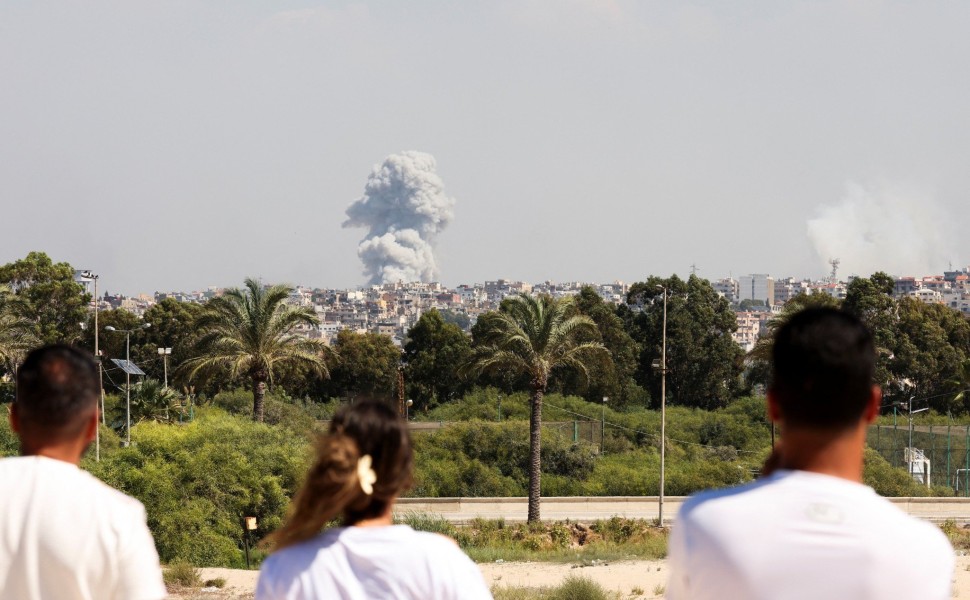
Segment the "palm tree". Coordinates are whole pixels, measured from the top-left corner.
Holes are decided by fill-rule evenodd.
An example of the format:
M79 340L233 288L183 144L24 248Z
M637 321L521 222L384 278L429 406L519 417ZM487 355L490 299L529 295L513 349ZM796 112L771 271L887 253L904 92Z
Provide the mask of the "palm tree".
M143 421L168 422L176 420L181 411L180 395L173 388L165 387L161 381L154 379L146 379L132 386L131 401L131 419L134 424Z
M321 341L309 339L295 332L299 326L316 326L319 322L311 308L289 306L286 301L292 288L281 284L265 288L254 279L246 278L244 289L233 288L208 302L196 321L196 327L201 337L196 346L196 356L184 362L179 370L192 379L199 375L205 376L215 371L227 370L231 377L246 375L251 380L253 395L253 420L263 422L265 392L277 369L289 365L305 367L323 377L330 377L326 359L334 356L333 351Z
M957 404L963 401L970 396L970 357L961 363L955 375L949 382L951 386L957 388L957 392L954 398L954 403Z
M31 347L35 346L38 342L33 322L23 316L18 309L20 302L7 285L0 285L0 365L5 366L15 372L16 365Z
M531 398L528 522L538 521L540 510L541 440L541 421L542 401L552 373L557 369L573 369L588 378L587 360L594 354L608 351L600 342L582 341L597 336L596 324L587 316L576 314L570 297L556 300L548 296L536 298L524 294L506 299L500 311L488 314L482 324L479 343L463 370L467 373L477 375L488 372L499 372L516 377L528 377Z

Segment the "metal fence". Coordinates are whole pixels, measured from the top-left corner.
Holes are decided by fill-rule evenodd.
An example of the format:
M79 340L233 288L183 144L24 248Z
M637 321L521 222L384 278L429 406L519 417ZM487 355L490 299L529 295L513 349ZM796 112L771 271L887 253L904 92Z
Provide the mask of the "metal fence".
M896 425L873 425L868 428L867 444L878 452L893 466L907 470L916 481L936 486L946 486L952 488L958 496L970 497L970 425L910 425L907 419L900 419Z

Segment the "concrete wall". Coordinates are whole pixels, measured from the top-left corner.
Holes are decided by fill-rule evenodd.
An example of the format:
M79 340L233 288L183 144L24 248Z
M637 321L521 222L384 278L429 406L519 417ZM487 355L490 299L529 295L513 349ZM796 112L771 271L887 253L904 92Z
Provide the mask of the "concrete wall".
M616 516L651 520L658 518L659 500L657 496L641 497L550 497L542 499L540 512L543 520L552 521L565 520L588 521ZM403 498L398 500L395 510L395 514L412 513L424 513L437 515L456 523L466 523L477 517L492 519L502 518L509 522L525 521L527 513L527 499L523 497L508 498ZM940 523L951 518L960 524L970 522L970 498L889 498L890 501L906 512L919 518ZM664 497L664 523L672 522L686 497Z

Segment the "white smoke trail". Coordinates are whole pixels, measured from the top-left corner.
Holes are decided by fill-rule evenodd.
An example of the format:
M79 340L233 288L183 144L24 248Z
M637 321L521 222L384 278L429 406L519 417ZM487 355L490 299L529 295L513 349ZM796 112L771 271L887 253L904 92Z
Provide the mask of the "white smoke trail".
M443 182L436 172L436 161L430 154L414 151L406 151L387 157L381 165L375 166L366 183L364 194L346 210L348 219L343 223L343 227L366 227L368 231L358 248L358 254L364 265L364 272L371 284L390 282L429 282L437 279L438 271L434 254L435 238L453 219L454 199L445 195Z
M891 185L883 185L869 188L850 182L840 204L820 206L816 217L807 221L807 233L823 263L832 258L840 258L843 273L867 276L879 270L899 276L911 275L916 276L940 273L947 264L950 248L946 215L936 202L928 195Z

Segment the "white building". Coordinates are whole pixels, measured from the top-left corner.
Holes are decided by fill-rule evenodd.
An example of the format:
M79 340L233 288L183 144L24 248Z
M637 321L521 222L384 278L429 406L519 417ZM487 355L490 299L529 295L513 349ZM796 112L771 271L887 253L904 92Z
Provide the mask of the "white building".
M762 301L768 306L772 306L774 302L774 282L773 278L766 274L752 274L740 277L739 284L739 291L738 300L741 301L745 300Z

